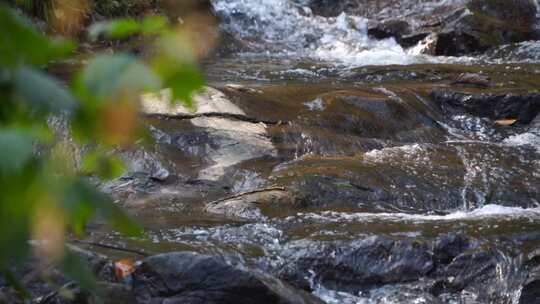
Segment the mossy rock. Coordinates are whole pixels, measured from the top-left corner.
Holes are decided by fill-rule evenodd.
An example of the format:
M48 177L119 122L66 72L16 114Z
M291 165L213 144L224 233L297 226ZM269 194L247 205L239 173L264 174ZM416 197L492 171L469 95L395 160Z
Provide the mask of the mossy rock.
M463 11L459 18L445 25L444 29L439 34L436 50L436 55L461 55L478 52L482 52L499 45L524 41L536 38L537 33L536 28L536 17L537 9L533 0L471 0Z

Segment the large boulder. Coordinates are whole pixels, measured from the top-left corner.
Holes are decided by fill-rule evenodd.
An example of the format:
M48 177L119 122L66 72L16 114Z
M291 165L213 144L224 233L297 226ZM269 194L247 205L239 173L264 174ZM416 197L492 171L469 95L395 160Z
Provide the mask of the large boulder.
M177 252L153 256L144 260L134 274L134 290L137 296L137 303L204 304L235 304L240 303L251 304L277 303L284 304L321 304L320 300L302 291L297 290L274 278L254 271L242 270L228 264L216 257L186 252Z

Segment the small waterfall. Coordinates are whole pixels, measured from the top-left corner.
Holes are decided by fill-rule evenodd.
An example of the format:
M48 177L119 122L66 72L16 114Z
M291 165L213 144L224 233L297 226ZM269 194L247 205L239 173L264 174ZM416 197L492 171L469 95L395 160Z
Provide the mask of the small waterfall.
M213 4L216 12L223 18L223 29L242 42L251 51L262 55L303 57L326 61L357 65L384 64L408 64L416 61L415 56L408 54L393 38L381 40L371 39L368 35L368 28L367 19L357 16L353 16L343 13L336 17L323 17L314 15L308 7L288 0L214 0Z

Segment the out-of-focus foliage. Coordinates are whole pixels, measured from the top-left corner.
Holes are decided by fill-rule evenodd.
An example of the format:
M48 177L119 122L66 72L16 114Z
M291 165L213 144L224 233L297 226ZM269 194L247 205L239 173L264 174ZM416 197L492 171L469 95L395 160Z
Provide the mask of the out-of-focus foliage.
M181 32L168 25L167 20L159 17L148 17L138 21L126 19L96 24L88 31L94 39L100 36L120 38L135 34L151 35L156 46L153 57L144 62L128 54L97 54L76 74L71 85L67 86L43 70L49 62L67 57L76 48L73 42L47 37L34 28L26 18L4 5L0 4L0 272L7 272L33 254L48 263L52 262L62 266L66 274L79 281L83 287L90 288L89 272L84 270L65 248L66 233L82 235L88 222L97 216L106 219L114 229L132 236L141 232L138 227L107 195L100 193L86 176L90 175L105 179L115 178L122 174L125 166L111 153L115 148L131 145L140 137L139 110L141 93L171 87L175 100L183 100L189 104L192 93L204 84L190 53L183 43ZM66 139L59 138L51 126L51 119L65 121L78 147L85 147L82 162L75 161Z

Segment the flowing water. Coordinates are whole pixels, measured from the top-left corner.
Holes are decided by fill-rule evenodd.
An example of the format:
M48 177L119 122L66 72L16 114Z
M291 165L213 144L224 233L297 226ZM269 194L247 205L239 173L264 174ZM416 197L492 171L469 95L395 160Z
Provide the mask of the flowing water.
M304 0L213 0L214 9L223 21L223 29L241 46L228 55L207 60L205 67L210 85L219 88L252 122L224 127L219 120L191 122L187 120L149 118L148 123L157 143L147 151L126 155L132 162L132 175L104 187L121 198L149 232L147 239L125 239L115 234L95 231L92 240L145 250L152 253L176 250L190 250L227 256L231 263L260 267L283 278L282 269L294 268L308 286L304 287L327 303L517 303L529 276L526 262L535 257L540 244L540 122L524 125L502 126L489 119L462 113L447 112L432 101L431 90L449 88L452 77L464 72L487 73L499 86L489 90L534 91L540 85L539 42L527 42L517 46L505 46L482 57L437 57L419 54L418 47L403 48L393 38L378 40L368 37L368 16L408 16L414 13L427 15L436 10L461 4L461 0L429 1L399 1L398 6L354 16L343 13L334 18L315 15ZM359 242L379 235L396 241L428 243L426 254L432 254L442 237L458 235L477 245L466 250L450 262L408 279L380 277L357 286L345 279L332 277L332 261ZM246 218L209 214L203 210L204 204L225 197L275 186L293 189L296 196L295 204L258 210ZM392 252L385 258L400 260L399 252ZM474 262L483 265L482 271L475 272ZM466 92L479 93L479 88L465 88ZM473 262L460 264L460 256ZM335 251L325 251L326 246L335 246ZM483 254L487 260L475 260ZM348 278L347 269L340 274ZM137 195L141 188L146 196Z

